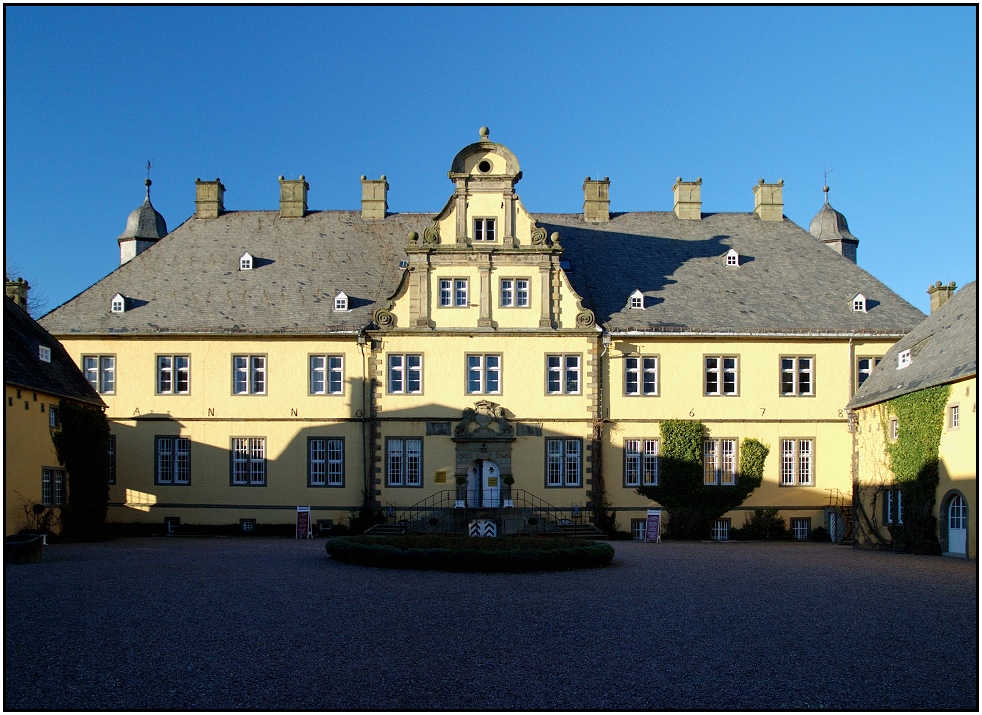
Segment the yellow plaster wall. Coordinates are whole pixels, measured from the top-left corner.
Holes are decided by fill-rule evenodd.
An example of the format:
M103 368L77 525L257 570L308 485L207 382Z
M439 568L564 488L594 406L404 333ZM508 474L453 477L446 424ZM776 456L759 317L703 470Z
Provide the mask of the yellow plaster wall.
M977 395L977 377L952 384L945 414L945 427L942 433L939 450L939 484L936 494L936 509L941 524L940 510L947 508L946 497L956 489L967 501L969 520L967 547L969 558L978 558L978 499L977 476L978 452ZM959 406L959 426L953 430L950 426L950 408L953 404Z

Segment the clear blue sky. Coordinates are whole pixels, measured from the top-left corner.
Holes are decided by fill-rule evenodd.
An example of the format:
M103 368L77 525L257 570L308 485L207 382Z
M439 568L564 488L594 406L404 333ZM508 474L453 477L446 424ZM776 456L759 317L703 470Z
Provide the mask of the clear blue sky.
M928 311L927 287L937 279L965 284L977 276L977 13L975 7L211 7L5 7L5 259L45 297L50 311L118 267L118 236L144 195L145 162L153 158L152 200L172 230L194 213L194 179L223 179L228 209L277 209L279 175L307 177L311 209L358 209L360 175L388 175L390 211L439 212L453 191L447 173L453 155L489 125L492 139L513 149L523 168L519 194L530 212L581 212L583 177L610 176L612 211L671 210L674 178L703 178L703 211L752 211L752 184L784 178L785 214L805 229L823 202L823 172L829 170L830 200L859 239L859 263L920 309Z

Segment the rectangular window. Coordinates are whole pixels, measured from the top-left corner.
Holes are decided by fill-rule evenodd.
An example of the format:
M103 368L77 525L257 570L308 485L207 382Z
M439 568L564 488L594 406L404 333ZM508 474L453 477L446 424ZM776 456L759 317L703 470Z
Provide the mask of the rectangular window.
M448 307L452 305L452 281L449 279L440 279L439 284L439 305L442 307Z
M813 357L781 357L780 395L785 396L809 396L814 394L813 385Z
M60 420L58 407L54 405L49 405L49 427L52 429L60 429Z
M91 355L83 357L83 371L87 380L99 394L115 394L115 356L99 355Z
M546 444L546 487L578 487L581 483L582 441L578 439L547 439Z
M314 437L308 439L308 470L309 478L308 485L312 487L344 487L344 438L328 438Z
M467 394L501 394L501 355L467 355Z
M266 357L257 355L235 355L233 359L233 394L266 394Z
M813 439L783 439L781 457L781 486L814 486L813 463Z
M190 481L190 439L185 437L160 436L156 438L156 447L155 484L161 484L187 485Z
M728 396L737 395L738 358L734 356L714 356L705 358L705 395L723 395Z
M108 482L111 486L116 484L116 435L110 435L109 438L108 450L109 456L109 469Z
M46 468L42 470L42 479L41 502L45 505L60 505L64 503L65 489L65 471L63 470Z
M730 519L717 519L714 523L711 536L712 540L721 541L728 541L729 539Z
M889 438L891 441L895 441L898 439L899 427L899 422L897 418L891 418L889 422Z
M959 405L950 405L948 411L948 425L949 429L957 429L959 426Z
M387 486L393 486L422 487L422 440L409 438L387 438Z
M468 307L468 280L465 278L457 278L455 279L440 279L439 284L439 307Z
M864 382L868 379L873 369L880 363L881 359L880 357L857 357L857 389L862 386Z
M231 485L245 485L264 486L266 482L266 459L265 438L232 438L232 454Z
M576 355L547 355L547 394L580 394L580 357Z
M494 218L476 218L474 221L474 241L495 241L496 226Z
M903 525L903 519L902 491L898 488L886 488L883 492L884 497L883 501L884 507L884 523L892 525Z
M631 531L632 539L644 541L646 537L646 527L647 519L641 519L633 518L631 521Z
M422 390L422 356L417 354L396 354L388 356L388 393L393 394L420 394Z
M190 357L186 355L177 355L173 356L157 356L157 394L189 394L190 388Z
M625 357L625 395L634 395L657 396L658 392L658 357Z
M795 540L808 540L810 533L811 518L791 518L790 521L791 531Z
M649 486L658 486L658 459L659 445L658 440L650 439L629 439L624 442L625 465L624 470L624 486L628 487Z
M338 394L343 394L343 357L339 355L310 355L309 360L309 390L311 395Z
M737 439L705 439L704 444L704 484L730 486L736 484L736 461Z
M501 279L501 307L529 307L529 281L526 279Z

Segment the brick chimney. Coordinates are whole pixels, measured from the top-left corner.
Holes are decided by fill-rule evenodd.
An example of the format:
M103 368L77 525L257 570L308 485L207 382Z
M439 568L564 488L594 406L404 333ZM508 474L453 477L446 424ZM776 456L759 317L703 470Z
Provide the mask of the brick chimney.
M926 290L930 297L930 313L932 314L949 300L954 295L956 288L956 284L953 280L945 287L940 280Z
M27 311L28 291L30 287L28 282L22 278L18 278L15 280L7 280L5 283L5 295L24 310Z
M279 178L280 190L280 218L301 218L307 213L307 193L310 187L302 174L297 180L287 180L281 174Z
M679 219L686 220L701 220L701 190L702 178L697 178L695 182L683 182L681 177L678 177L673 187L674 205L673 209Z
M584 199L584 207L583 211L584 221L591 222L599 222L608 221L610 217L609 210L609 176L603 179L593 180L588 176L583 183Z
M387 192L389 187L384 174L377 180L368 180L363 174L361 178L362 194L362 219L385 219L387 211Z
M225 188L218 177L213 181L202 181L199 177L196 181L196 209L195 218L202 219L213 219L225 212L224 203L224 194Z
M783 221L783 179L779 179L776 184L767 184L764 179L760 179L758 184L753 187L754 199L754 213L763 221Z

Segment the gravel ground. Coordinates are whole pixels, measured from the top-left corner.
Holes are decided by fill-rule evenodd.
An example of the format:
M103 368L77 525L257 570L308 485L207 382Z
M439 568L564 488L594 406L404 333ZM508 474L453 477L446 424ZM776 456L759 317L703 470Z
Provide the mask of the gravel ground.
M484 710L843 709L847 710L978 709L977 562L862 551L827 544L669 543L613 542L617 553L611 568L540 574L459 574L386 570L333 563L320 539L158 537L122 539L102 544L49 545L39 565L5 565L4 710L187 709L334 710Z

